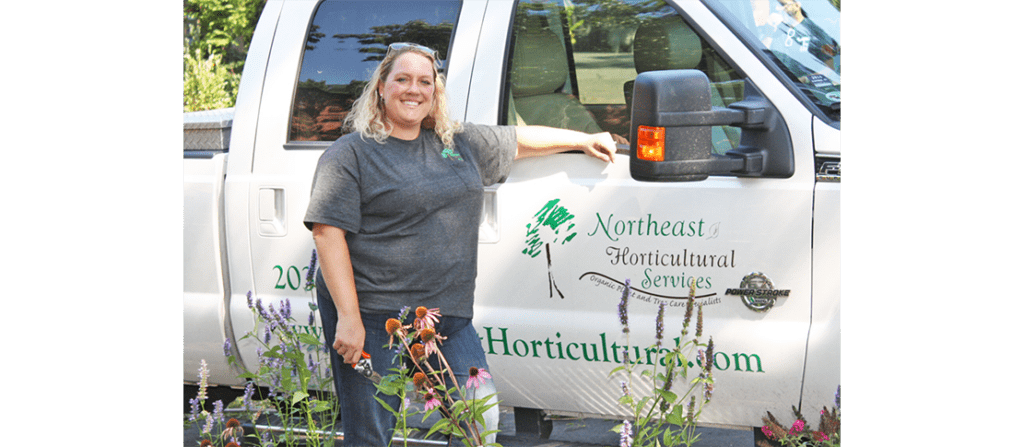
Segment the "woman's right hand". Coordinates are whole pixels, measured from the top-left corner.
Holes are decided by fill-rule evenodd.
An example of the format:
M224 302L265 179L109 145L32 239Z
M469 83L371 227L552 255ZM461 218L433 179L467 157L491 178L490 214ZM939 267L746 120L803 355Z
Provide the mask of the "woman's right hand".
M363 350L365 338L365 330L360 315L358 314L352 316L347 316L339 315L338 322L336 326L335 337L332 347L335 349L346 364L356 364L361 358L361 354Z

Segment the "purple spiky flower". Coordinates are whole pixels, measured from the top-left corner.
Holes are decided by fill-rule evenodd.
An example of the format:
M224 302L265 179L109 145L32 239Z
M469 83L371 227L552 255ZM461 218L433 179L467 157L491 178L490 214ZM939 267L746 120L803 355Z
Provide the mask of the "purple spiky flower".
M310 291L315 288L314 280L315 276L315 272L317 260L317 254L316 249L313 249L309 266L306 277L305 290Z
M656 344L657 348L661 348L662 344L664 327L664 316L666 303L664 302L659 303L658 311L656 319Z
M243 396L243 406L246 411L250 411L253 407L252 398L254 394L255 390L253 382L249 381L246 385Z
M224 423L225 419L224 412L223 413L224 407L224 403L220 400L214 401L214 410L213 415L217 422Z
M714 347L713 338L709 337L707 348L705 352L705 361L704 368L708 375L710 376L712 372L712 366L714 363Z
M618 311L623 333L629 333L627 305L628 305L628 298L630 294L630 280L626 279L624 283L623 293L618 307Z
M628 420L624 420L620 434L620 447L631 447L633 442L632 435L632 425Z

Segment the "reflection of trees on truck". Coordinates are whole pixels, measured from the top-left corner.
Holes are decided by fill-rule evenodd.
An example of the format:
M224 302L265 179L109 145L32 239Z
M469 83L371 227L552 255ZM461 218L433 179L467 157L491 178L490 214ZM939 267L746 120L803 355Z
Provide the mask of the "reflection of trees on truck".
M316 71L303 69L297 89L290 131L289 141L334 141L346 133L341 124L354 102L366 84L363 74L351 64L326 63L317 65ZM304 57L335 57L340 52L351 51L344 43L349 39L355 39L358 43L356 51L365 55L360 62L377 63L385 56L389 42L412 42L438 49L440 60L447 60L448 41L455 25L448 21L432 24L422 20L411 20L404 24L390 24L371 26L368 33L335 33L330 36L335 40L335 45L329 45L323 40L327 33L337 29L329 23L315 23L310 26L304 49ZM326 2L321 8L332 8L337 6ZM348 72L342 73L339 67L348 67Z

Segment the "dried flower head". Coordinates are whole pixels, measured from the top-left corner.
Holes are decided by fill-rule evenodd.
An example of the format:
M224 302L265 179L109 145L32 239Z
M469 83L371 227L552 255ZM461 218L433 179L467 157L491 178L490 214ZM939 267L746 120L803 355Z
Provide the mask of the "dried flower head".
M413 376L413 382L416 387L419 388L423 387L427 381L427 375L422 372L416 372Z
M234 418L230 418L226 423L226 427L221 436L225 440L233 438L237 438L243 434L244 430L241 424L238 420Z
M414 360L418 362L421 361L426 354L424 345L420 343L415 343L410 346L409 351L410 349L410 354Z
M398 331L403 328L401 322L397 319L393 318L389 318L386 322L385 327L387 333L394 335Z
M419 331L419 336L422 341L426 344L433 342L436 338L436 331L432 328L424 328Z
M421 306L416 308L415 313L416 317L413 323L413 327L417 330L422 330L428 328L434 328L435 324L439 322L439 318L441 315L438 308L430 309Z

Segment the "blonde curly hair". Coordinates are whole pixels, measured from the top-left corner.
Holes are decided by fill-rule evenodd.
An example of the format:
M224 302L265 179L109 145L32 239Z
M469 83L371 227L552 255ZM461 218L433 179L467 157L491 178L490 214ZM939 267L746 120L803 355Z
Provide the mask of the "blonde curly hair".
M446 147L452 147L454 134L462 130L461 124L450 120L447 102L447 97L443 74L438 72L434 55L414 46L407 46L393 50L390 50L374 71L343 123L346 129L360 133L363 138L369 137L382 144L386 141L392 130L392 124L387 121L383 103L378 100L378 88L387 78L391 72L398 57L409 52L416 52L434 62L434 93L432 110L420 125L425 129L433 129Z

